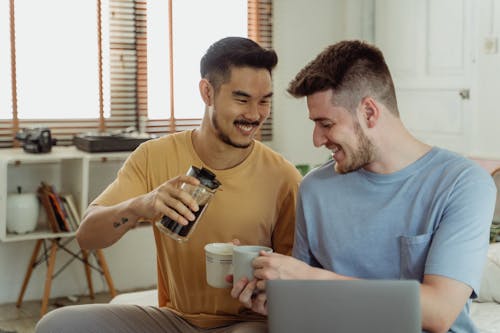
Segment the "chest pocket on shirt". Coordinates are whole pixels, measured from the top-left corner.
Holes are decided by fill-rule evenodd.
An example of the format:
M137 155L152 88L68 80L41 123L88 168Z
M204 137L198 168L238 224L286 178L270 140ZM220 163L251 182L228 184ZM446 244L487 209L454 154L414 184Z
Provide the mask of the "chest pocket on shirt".
M424 234L410 237L404 236L399 236L400 254L400 279L414 279L422 282L426 259L432 239L433 233Z

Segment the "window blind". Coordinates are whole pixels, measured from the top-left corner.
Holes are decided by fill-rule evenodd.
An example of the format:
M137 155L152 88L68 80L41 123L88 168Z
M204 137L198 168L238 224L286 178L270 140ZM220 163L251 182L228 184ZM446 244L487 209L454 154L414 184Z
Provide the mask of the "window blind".
M268 49L272 48L272 0L248 0L248 36L250 38L258 43L263 47ZM272 109L270 115L264 123L258 136L262 141L272 141L273 113Z
M248 37L259 43L262 46L266 48L272 48L272 0L247 0L248 24ZM171 112L172 116L165 119L147 119L147 132L159 135L192 129L199 126L201 119L179 119L175 117L175 109L173 109L173 95L171 98ZM273 120L272 111L269 117L265 122L261 130L258 134L258 138L264 141L268 141L272 140L272 134ZM170 64L171 74L174 66L170 57ZM169 10L172 11L171 0L169 0ZM170 34L170 44L172 41L172 34ZM170 94L174 92L171 89ZM172 24L169 28L172 29Z
M71 144L73 136L77 133L97 130L99 124L97 107L88 110L95 116L84 119L64 119L65 114L62 113L60 118L54 119L44 118L44 113L47 112L46 107L41 107L40 110L36 110L36 116L32 116L28 119L19 117L19 105L28 105L26 96L19 93L24 89L27 78L18 76L25 69L19 61L19 49L17 48L19 43L37 45L41 42L37 39L33 40L25 40L28 38L26 34L20 36L16 28L23 24L25 27L29 18L26 15L26 7L22 17L20 12L16 11L16 0L10 0L8 3L8 11L9 33L10 43L0 58L3 62L10 49L10 62L11 84L8 88L10 93L8 97L10 103L8 110L2 110L0 117L0 147L5 148L19 145L14 139L15 134L22 128L47 127L51 129L53 136L58 139L58 144L63 145ZM51 84L46 78L44 86L39 86L42 90L48 87L52 89L50 98L58 99L58 87ZM50 8L53 8L55 2L51 2L47 9L49 15L45 18L51 23L58 22L52 15L60 15L60 13L54 13ZM79 83L88 84L87 82L82 83L78 74L73 74L74 81L70 82L58 82L58 84L65 84L77 88ZM95 12L96 3L94 1L89 7L87 2L84 7L90 10L91 19L96 19ZM96 87L99 74L97 67L97 54L95 59L95 82L93 77L90 86ZM80 107L84 103L73 98L70 105L67 105L67 109ZM57 42L49 35L43 45L47 46L48 50L41 50L38 52L51 52L52 50L47 42ZM42 75L47 75L48 64L40 62L39 66L45 66L44 70ZM31 55L32 61L36 61L39 57ZM69 15L60 21L68 20L72 17ZM97 29L94 33L89 35L97 36ZM83 98L89 94L87 89ZM95 105L99 105L96 96ZM25 56L28 51L24 48ZM65 44L63 40L58 43ZM56 59L59 54L54 54ZM85 20L85 16L79 17ZM75 26L78 24L78 20L76 20ZM72 33L73 29L67 29ZM78 67L78 61L74 62ZM33 113L32 110L24 109ZM95 27L96 23L90 25ZM1 8L2 13L5 8ZM68 34L64 34L66 39ZM97 92L98 88L93 88ZM76 91L75 95L80 94ZM94 42L97 43L97 37ZM23 22L19 21L23 18ZM84 64L88 65L88 61Z
M11 110L0 110L12 114L11 119L0 116L0 149L16 145L13 139L19 128L40 127L49 127L53 135L58 141L58 145L70 145L75 134L86 132L109 131L121 131L130 127L142 129L151 134L162 135L198 127L201 119L175 119L167 115L168 119L148 120L147 115L148 104L147 93L147 0L97 0L98 27L96 29L96 41L99 45L99 79L100 92L99 99L100 110L90 110L95 113L95 118L83 119L62 119L43 119L43 113L39 119L26 120L17 118L17 99L16 72L15 23L15 0L9 0L9 14L10 34L12 99ZM266 48L272 48L272 0L248 0L248 36ZM258 136L263 141L272 140L272 111ZM106 72L107 67L103 65L103 56L109 49L109 74ZM104 34L103 24L109 24L109 42L102 38ZM109 107L109 116L105 116L104 111ZM104 5L110 8L102 11ZM102 79L109 75L109 80Z
M137 0L110 0L110 24L109 37L110 59L110 117L104 120L104 126L107 131L119 131L131 127L135 128L147 111L146 86L146 38L146 2Z

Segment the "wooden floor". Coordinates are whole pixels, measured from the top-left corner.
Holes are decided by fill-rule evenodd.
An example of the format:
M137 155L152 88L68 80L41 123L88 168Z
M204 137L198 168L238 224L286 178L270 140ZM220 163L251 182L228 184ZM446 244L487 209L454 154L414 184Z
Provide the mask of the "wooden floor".
M21 307L17 308L14 303L10 304L0 304L0 333L32 333L40 317L40 311L41 301L24 301ZM76 299L71 300L67 298L57 298L49 300L49 305L48 312L59 307L70 305L94 303L108 303L112 297L108 292L102 293L96 294L94 300L92 300L87 296L81 296Z

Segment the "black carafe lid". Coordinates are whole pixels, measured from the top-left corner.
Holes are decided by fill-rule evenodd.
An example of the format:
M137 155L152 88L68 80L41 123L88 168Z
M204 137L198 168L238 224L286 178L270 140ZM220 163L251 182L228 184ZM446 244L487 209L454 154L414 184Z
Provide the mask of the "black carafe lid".
M192 168L195 170L196 175L195 177L199 180L201 184L210 189L213 190L217 189L221 184L216 178L215 174L209 170L203 167L199 169L193 166Z

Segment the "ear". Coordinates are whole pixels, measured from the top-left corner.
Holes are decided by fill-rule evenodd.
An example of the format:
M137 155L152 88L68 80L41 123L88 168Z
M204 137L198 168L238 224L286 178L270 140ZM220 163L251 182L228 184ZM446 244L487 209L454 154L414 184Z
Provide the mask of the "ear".
M373 98L368 96L362 99L360 107L360 117L361 117L360 121L364 121L368 128L373 128L377 123L381 114L380 108L377 102Z
M207 79L201 79L199 83L199 89L201 97L207 107L213 105L214 94L214 90L213 87Z

